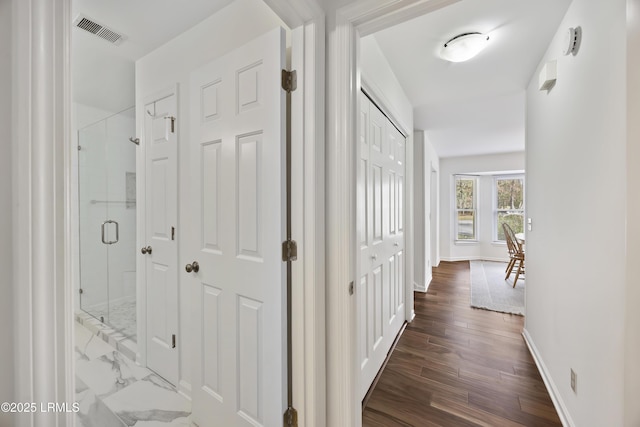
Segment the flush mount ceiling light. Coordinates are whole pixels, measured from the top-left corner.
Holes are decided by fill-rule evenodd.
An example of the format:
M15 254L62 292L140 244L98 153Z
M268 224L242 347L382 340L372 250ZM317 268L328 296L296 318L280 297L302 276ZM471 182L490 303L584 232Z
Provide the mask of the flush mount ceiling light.
M451 62L461 62L466 61L474 57L482 51L487 45L490 36L475 32L459 34L445 43L440 52L440 56L441 58Z

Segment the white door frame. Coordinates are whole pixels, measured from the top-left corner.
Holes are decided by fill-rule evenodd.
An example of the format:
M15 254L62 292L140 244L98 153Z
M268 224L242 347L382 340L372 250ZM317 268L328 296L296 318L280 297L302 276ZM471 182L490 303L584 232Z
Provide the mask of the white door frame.
M12 116L13 184L12 192L13 222L13 278L14 318L15 402L74 402L73 349L73 297L71 255L71 148L70 67L69 54L71 22L70 0L12 0L13 69L12 82ZM13 421L16 426L46 425L73 425L73 413L50 414L37 412L30 414L16 414Z
M327 262L327 425L361 426L361 403L358 397L358 381L356 301L349 292L350 285L355 282L357 251L356 203L357 139L357 106L359 86L358 57L358 43L360 37L405 21L421 14L428 13L454 3L460 0L357 0L351 4L335 11L335 16L329 16L327 60L327 154L326 164L327 184L326 192ZM405 279L408 284L413 283L413 242L409 238L405 241L407 273ZM406 236L410 236L412 231L412 211L411 188L408 181L406 191L409 191L405 208L408 216ZM410 284L407 290L407 305L412 301L413 292ZM408 178L413 174L408 160L406 173ZM407 155L411 155L412 147L408 139Z
M71 84L70 68L71 0L12 0L13 70L13 127L12 131L13 167L13 293L15 312L15 400L25 402L74 402L74 360L72 250L76 244L72 241L71 170ZM324 221L324 12L316 0L264 0L294 32L297 45L305 47L302 55L293 59L298 69L298 89L292 96L295 128L292 137L299 142L294 154L293 180L304 185L297 189L293 203L294 239L298 241L298 260L294 265L294 402L301 426L325 426L325 402ZM73 426L75 418L73 412L22 414L14 419L17 426L47 425Z

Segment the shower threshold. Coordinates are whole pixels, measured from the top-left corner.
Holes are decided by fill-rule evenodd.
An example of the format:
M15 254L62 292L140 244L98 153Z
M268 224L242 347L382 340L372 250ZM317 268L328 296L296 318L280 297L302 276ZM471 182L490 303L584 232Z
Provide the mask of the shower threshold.
M137 347L137 343L131 338L117 330L103 323L98 319L91 315L83 311L75 313L75 320L117 350L134 362L136 361Z

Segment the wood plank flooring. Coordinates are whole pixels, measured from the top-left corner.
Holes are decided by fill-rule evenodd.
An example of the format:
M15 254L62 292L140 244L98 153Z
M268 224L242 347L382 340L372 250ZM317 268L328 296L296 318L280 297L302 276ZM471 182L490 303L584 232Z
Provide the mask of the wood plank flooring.
M427 293L415 293L416 319L407 326L363 409L363 426L377 427L412 426L440 426L445 427L468 426L562 426L558 416L521 334L524 322L524 317L471 308L469 289L469 262L441 262L440 266L434 269L432 282Z

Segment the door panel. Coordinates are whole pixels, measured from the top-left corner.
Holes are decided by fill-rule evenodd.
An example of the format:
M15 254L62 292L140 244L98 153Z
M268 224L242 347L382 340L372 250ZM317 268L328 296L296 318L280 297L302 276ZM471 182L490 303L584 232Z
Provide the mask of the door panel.
M276 29L194 71L191 76L191 140L193 192L190 251L201 270L188 276L193 289L194 325L196 336L193 354L193 421L200 426L243 426L280 425L285 408L286 382L286 332L284 268L279 249L284 237L284 94L280 86L280 72L284 65L284 31Z
M405 143L404 137L365 94L360 94L360 108L359 139L360 159L358 173L358 234L360 238L360 295L358 299L359 353L361 370L360 381L360 395L364 397L383 362L404 321L404 262L402 254L404 247L403 224L403 195Z
M201 309L202 317L202 323L208 325L207 331L201 335L202 341L203 367L202 388L211 395L220 400L220 346L220 313L221 309L220 304L220 295L222 290L213 286L203 285L201 288L202 293L201 297L202 305Z
M175 126L171 118L177 117L177 106L176 93L172 92L146 105L144 126L146 162L146 202L145 241L142 246L151 246L152 253L144 255L146 259L147 329L147 366L171 383L177 385L179 377L178 350L173 338L178 332L178 302L177 241L172 240L172 229L177 223L177 135Z

